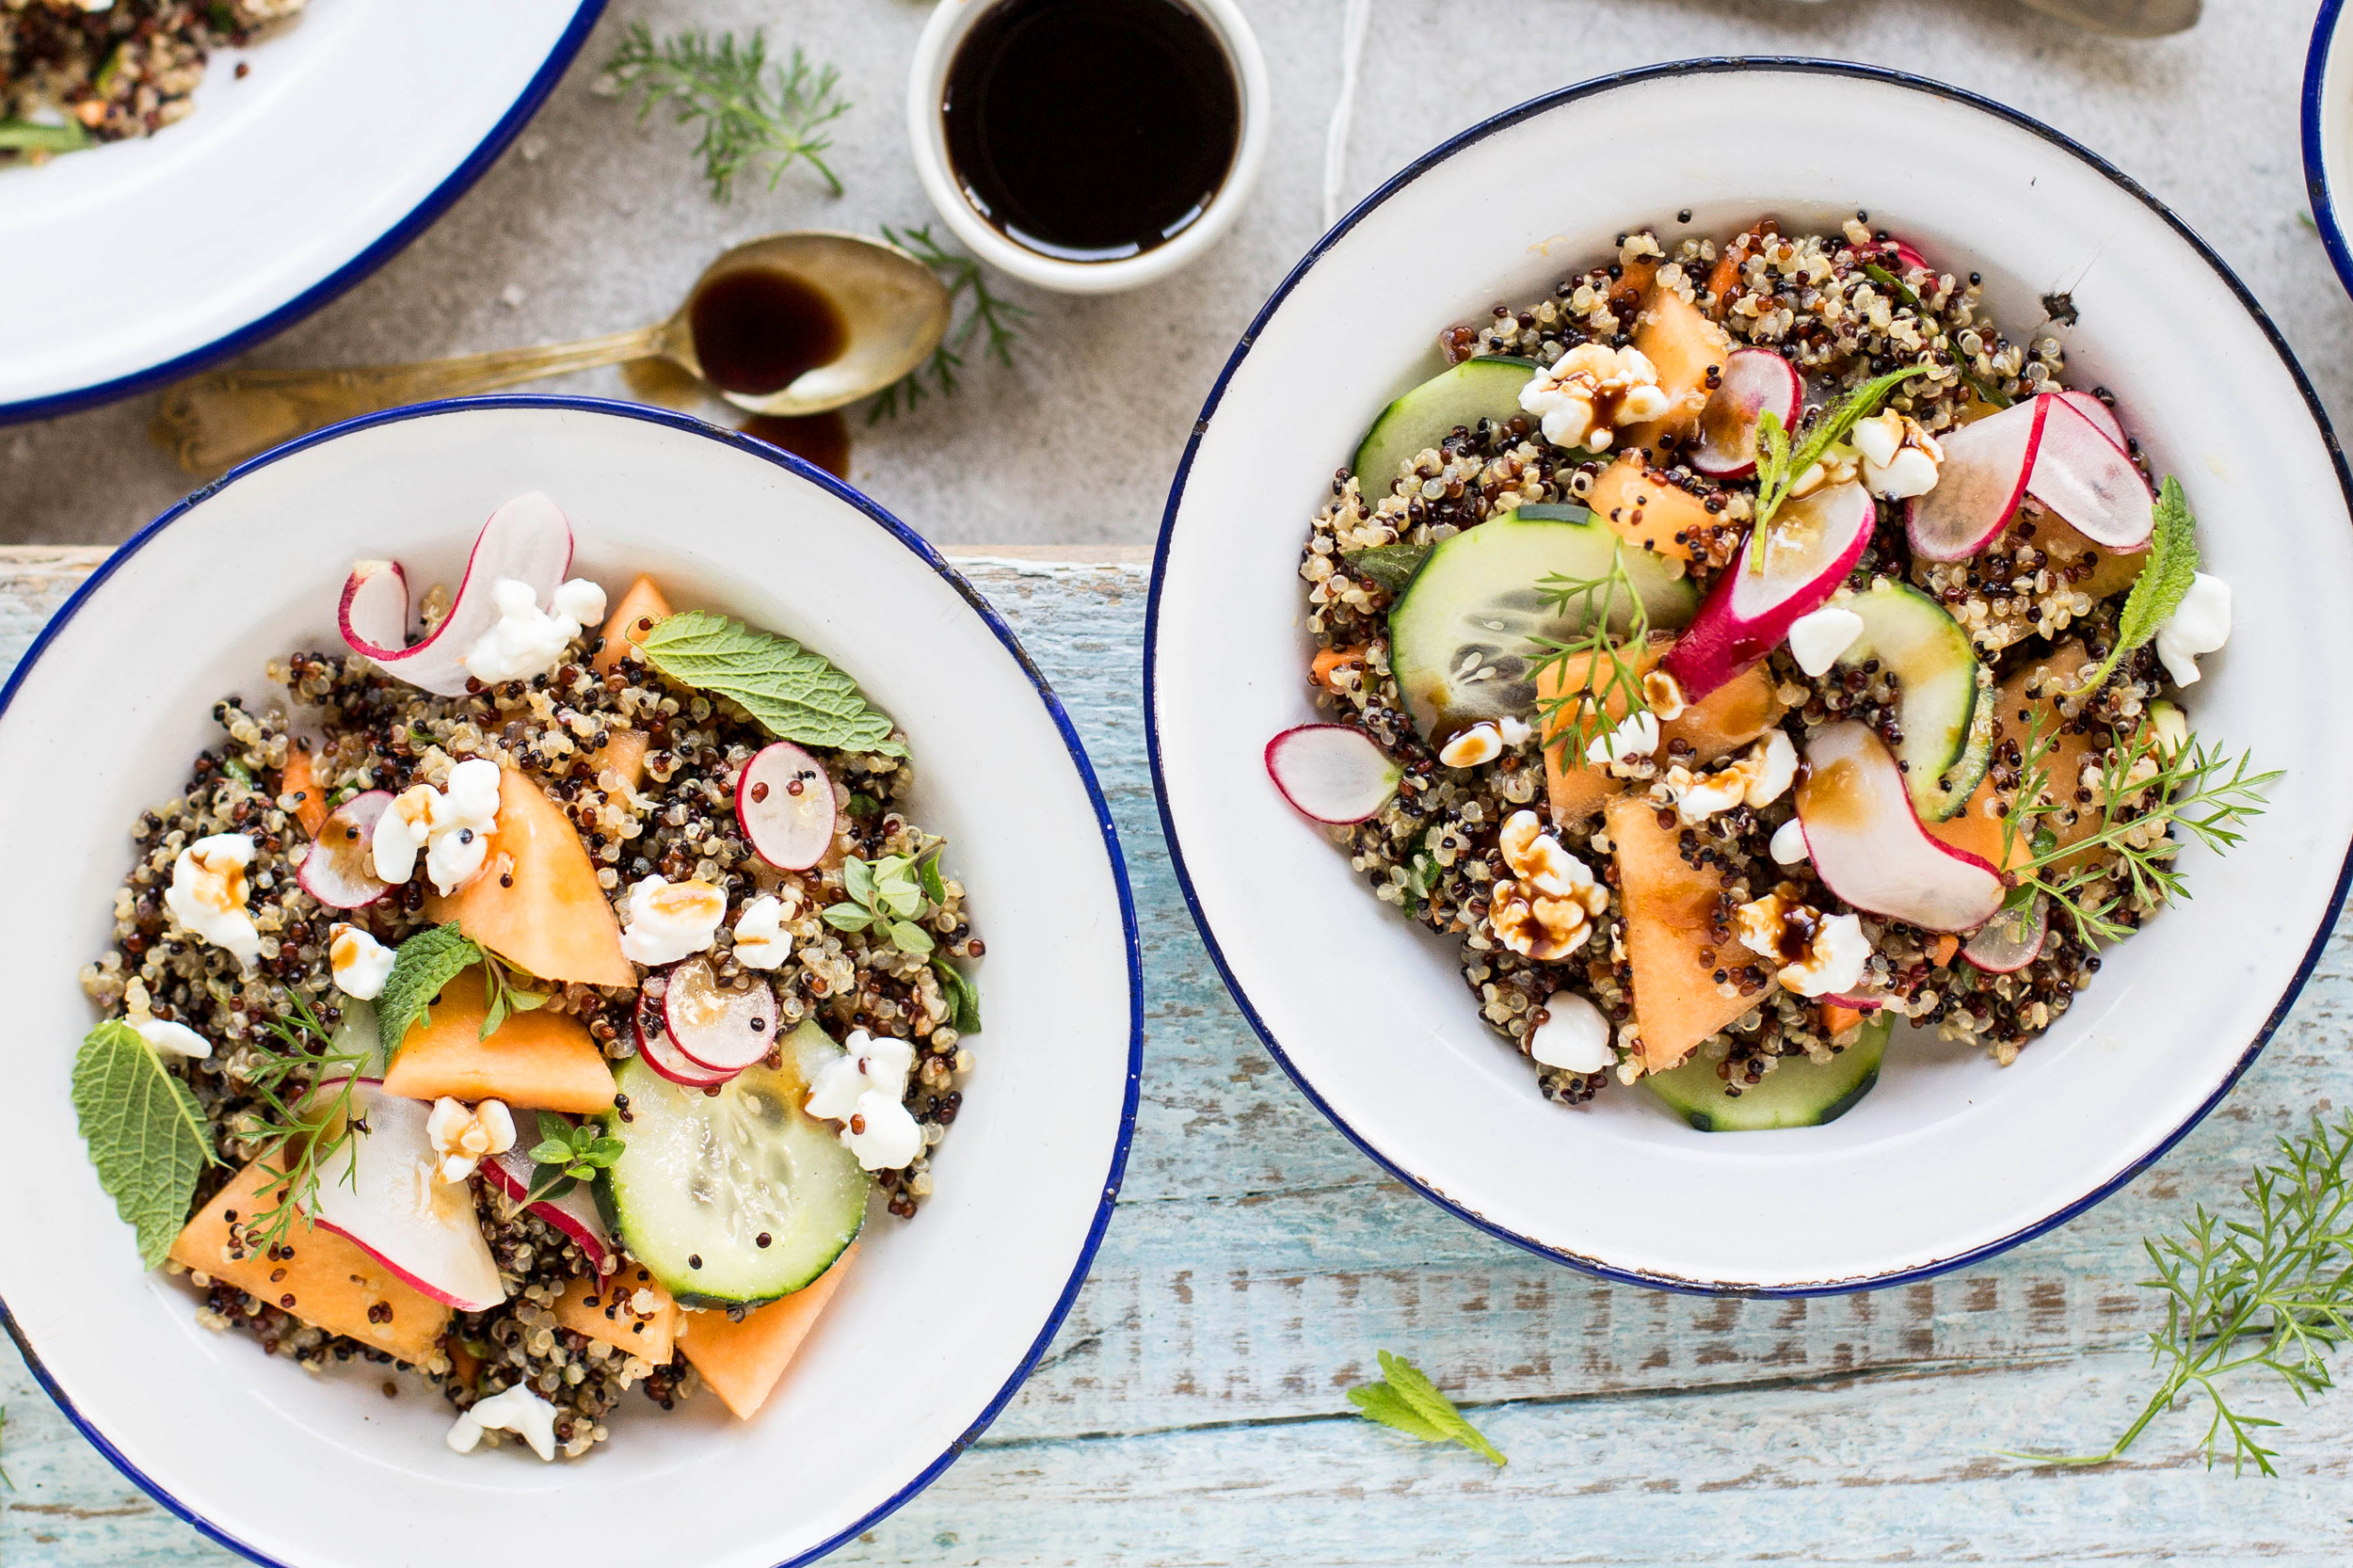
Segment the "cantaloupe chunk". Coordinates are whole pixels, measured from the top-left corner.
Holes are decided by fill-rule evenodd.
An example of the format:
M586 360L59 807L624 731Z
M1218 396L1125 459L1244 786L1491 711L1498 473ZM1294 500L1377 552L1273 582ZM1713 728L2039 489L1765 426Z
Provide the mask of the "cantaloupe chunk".
M456 920L465 934L531 975L546 980L627 987L636 984L635 970L621 952L619 926L584 845L566 812L525 775L510 768L501 775L501 802L483 872L449 898L428 894L424 912L435 921Z
M1779 984L1769 968L1727 931L1720 936L1714 927L1723 881L1720 869L1690 867L1678 853L1679 827L1660 827L1656 806L1643 796L1621 795L1607 807L1607 824L1613 845L1627 928L1625 945L1632 974L1632 1000L1640 1033L1640 1056L1646 1072L1660 1072L1677 1065L1701 1043L1769 999ZM1735 985L1716 981L1714 972L1753 964L1768 975L1766 988L1744 998Z
M648 576L641 574L632 582L611 611L602 631L603 645L592 660L592 667L600 674L609 673L620 661L626 645L641 643L655 624L672 613L667 600Z
M539 1109L590 1115L612 1108L616 1090L610 1068L585 1027L571 1016L541 1009L510 1014L487 1041L478 1036L488 1010L484 976L478 968L464 971L445 987L424 1021L411 1026L384 1078L386 1094L426 1101L445 1096L471 1103L496 1097L517 1111ZM518 1134L533 1143L526 1126Z
M1604 471L1583 501L1595 516L1634 547L1646 547L1654 553L1689 560L1721 525L1718 518L1707 512L1702 500L1672 484L1637 456L1628 454Z
M1670 408L1659 419L1622 430L1618 444L1623 451L1643 446L1656 450L1666 438L1682 436L1693 426L1710 393L1709 371L1721 371L1733 348L1725 330L1671 288L1652 287L1638 316L1631 342L1656 367L1660 387L1670 395Z
M276 1184L259 1160L244 1169L192 1219L174 1240L168 1256L188 1268L242 1289L327 1333L346 1336L415 1365L430 1358L452 1316L450 1307L426 1297L344 1237L296 1221L275 1259L265 1250L238 1258L231 1246L232 1211L244 1225L274 1205Z
M682 1314L677 1344L708 1384L739 1418L749 1419L766 1400L842 1280L858 1252L855 1240L818 1279L795 1293L748 1313L741 1322L730 1322L723 1311L700 1311Z
M643 730L620 730L612 733L606 744L591 756L591 765L600 776L608 768L618 772L633 789L640 786L644 780L646 760L649 748L649 738Z
M553 1307L559 1325L661 1365L672 1359L679 1309L670 1294L644 1270L625 1261L612 1276L579 1275L572 1278ZM642 1289L653 1297L652 1311L642 1315L635 1310L634 1297Z
M2044 757L2053 798L2069 801L2095 744L2105 744L2106 732L2073 734L2049 694L2029 696L2026 689L2073 681L2088 656L2081 643L2069 640L2045 660L2032 662L2013 673L1997 691L1995 746L2015 744L2022 760L2037 720L2056 743ZM2001 800L1989 771L1961 812L1945 822L1927 824L1933 837L2008 871L2031 858L2030 833L2021 833L2004 859L2004 818L1994 809ZM2061 845L2078 842L2098 829L2098 810L2087 809L2075 823L2062 826L2050 817L2038 818L2038 824L2049 827ZM2056 862L2054 869L2067 869L2090 859L2089 853Z
M316 778L311 753L290 746L287 762L281 771L280 794L296 796L295 814L308 837L315 840L329 811L325 792Z
M1692 767L1711 762L1755 740L1785 712L1765 666L1758 665L1737 677L1672 720L1661 722L1660 758L1673 755ZM1566 711L1547 731L1544 755L1551 816L1556 824L1580 823L1601 809L1607 799L1622 788L1622 782L1578 757L1563 757L1568 748L1551 742L1573 719ZM1546 667L1538 681L1540 698L1551 700L1572 687L1590 686L1590 657L1577 656ZM1628 660L1645 674L1657 664L1671 641L1660 637ZM1611 692L1604 703L1613 721L1624 717L1627 707L1622 693ZM1690 748L1689 755L1672 754L1670 747L1679 739Z

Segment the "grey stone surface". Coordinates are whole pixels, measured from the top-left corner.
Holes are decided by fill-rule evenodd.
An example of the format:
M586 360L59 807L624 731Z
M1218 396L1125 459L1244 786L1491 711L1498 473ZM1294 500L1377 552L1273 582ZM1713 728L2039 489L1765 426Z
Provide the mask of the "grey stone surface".
M904 73L927 8L911 0L810 0L784 8L734 0L616 0L580 60L524 136L438 225L372 278L249 357L260 364L363 363L608 332L669 312L706 260L728 244L773 229L921 223L930 216L904 148ZM1536 93L1603 72L1705 53L1808 54L1869 61L1933 75L2011 104L2097 149L2170 204L2218 248L2274 315L2336 413L2353 410L2353 312L2306 222L2296 110L2312 0L2214 0L2195 32L2151 43L2099 39L2007 0L1375 0L1346 183L1351 200L1446 135ZM859 433L853 479L941 543L1140 544L1154 535L1174 465L1208 387L1255 308L1319 232L1322 135L1337 85L1342 0L1243 0L1269 56L1274 99L1271 157L1248 212L1217 249L1177 278L1132 295L1083 301L1004 287L1036 312L1016 368L976 367L960 396ZM719 205L693 176L687 132L593 94L590 85L626 24L768 28L839 64L856 107L840 124L836 160L848 192L837 200L797 174ZM117 541L189 487L145 436L152 395L45 423L0 429L0 541ZM546 382L552 388L620 396L616 372Z

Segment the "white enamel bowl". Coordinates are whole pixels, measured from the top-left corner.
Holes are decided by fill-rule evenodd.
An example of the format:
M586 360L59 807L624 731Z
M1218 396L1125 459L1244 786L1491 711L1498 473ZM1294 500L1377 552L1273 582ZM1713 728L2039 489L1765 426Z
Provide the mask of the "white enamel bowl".
M2301 96L2301 144L2311 211L2326 250L2343 286L2353 292L2353 244L2347 243L2347 214L2339 209L2340 193L2353 187L2353 30L2345 24L2345 0L2322 0L2308 52Z
M592 1517L597 1560L741 1568L805 1560L864 1528L928 1481L991 1419L1043 1350L1078 1287L1108 1215L1132 1125L1139 1041L1133 924L1117 844L1080 744L1001 622L920 539L846 488L751 440L654 410L559 399L499 399L403 411L340 427L259 460L161 520L118 554L44 633L0 709L0 808L35 830L10 836L19 873L53 893L0 919L13 988L0 1116L0 1171L16 1198L0 1211L0 1300L27 1359L84 1432L167 1507L255 1559L312 1568L403 1568L447 1558L451 1542L566 1543ZM828 653L906 728L920 776L917 818L944 835L990 951L977 970L985 1021L963 1114L937 1154L936 1194L909 1224L873 1210L862 1257L765 1410L739 1424L708 1396L665 1416L634 1392L619 1409L616 1440L577 1464L542 1464L519 1447L463 1457L447 1449L448 1407L411 1380L388 1402L374 1368L317 1380L196 1322L189 1290L146 1273L84 1157L67 1091L72 1048L93 1020L74 973L104 946L136 813L178 789L223 694L269 698L262 663L295 648L334 648L336 594L355 554L403 558L414 582L454 581L479 523L499 501L535 487L556 497L575 525L578 570L612 587L650 570L680 604L720 608ZM301 1454L298 1484L255 1487L254 1454Z
M2329 927L2353 839L2353 736L2307 707L2353 674L2353 546L2343 466L2309 387L2252 300L2197 238L2111 168L2041 126L1951 89L1843 64L1716 60L1664 66L1568 88L1470 130L1409 168L1317 246L1252 325L1211 394L1173 490L1160 545L1147 649L1148 716L1165 823L1193 909L1240 1003L1299 1085L1369 1154L1460 1217L1545 1256L1612 1277L1672 1288L1800 1293L1917 1278L1991 1254L2083 1210L2168 1147L2227 1091L2288 1006ZM2186 702L2201 733L2288 774L2241 848L2224 859L2193 848L2179 862L2196 897L2116 951L2071 1013L2010 1069L1919 1036L1897 1042L1877 1090L1828 1128L1735 1136L1697 1133L1641 1091L1614 1086L1588 1109L1567 1112L1541 1098L1530 1068L1478 1019L1452 950L1375 901L1326 836L1286 807L1260 761L1268 737L1310 716L1299 557L1307 524L1369 420L1391 397L1439 368L1437 331L1542 293L1636 226L1723 236L1762 212L1829 229L1860 207L1948 269L1983 271L2000 320L2021 334L2041 323L2043 293L2071 290L2082 323L2064 335L2075 381L2108 387L2160 472L2180 474L2197 511L2208 567L2233 585L2237 631ZM1857 162L1854 136L1917 155Z
M195 95L196 113L154 136L0 170L0 299L40 302L40 310L9 309L0 360L0 423L57 414L183 376L279 331L357 282L417 235L481 174L551 91L603 8L604 0L404 0L395 6L323 0L249 50L219 52ZM253 68L242 81L232 74L241 58Z

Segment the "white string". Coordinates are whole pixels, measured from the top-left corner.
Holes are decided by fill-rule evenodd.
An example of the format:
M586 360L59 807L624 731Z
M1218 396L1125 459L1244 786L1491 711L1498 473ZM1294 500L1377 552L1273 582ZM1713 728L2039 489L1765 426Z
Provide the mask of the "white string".
M1369 26L1371 0L1345 0L1342 33L1341 84L1327 128L1322 193L1322 226L1328 230L1337 221L1345 178L1346 152L1359 75L1359 67Z

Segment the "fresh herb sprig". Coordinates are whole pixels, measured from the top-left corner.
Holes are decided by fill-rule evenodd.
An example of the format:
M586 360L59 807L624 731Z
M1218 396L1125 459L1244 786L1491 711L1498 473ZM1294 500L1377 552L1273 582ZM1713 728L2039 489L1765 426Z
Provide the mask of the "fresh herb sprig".
M556 1113L541 1111L536 1113L540 1140L528 1153L535 1164L532 1186L516 1206L521 1208L543 1199L564 1196L580 1181L594 1181L599 1172L609 1168L626 1151L624 1143L608 1135L602 1124L592 1121L574 1126Z
M308 1005L296 995L293 1019L265 1018L263 1028L283 1049L260 1039L251 1042L259 1063L248 1087L263 1103L248 1130L248 1137L274 1146L262 1157L261 1169L274 1183L271 1207L254 1211L245 1227L245 1249L259 1252L284 1240L297 1216L314 1211L322 1176L349 1147L355 1129L353 1104L370 1052L336 1049L330 1032ZM341 1181L356 1186L357 1159L344 1159Z
M128 1022L114 1017L92 1028L76 1055L71 1076L71 1096L80 1128L103 1190L114 1199L119 1216L133 1226L143 1267L152 1268L163 1260L186 1218L199 1173L207 1164L218 1164L205 1115L186 1084L165 1066L157 1051Z
M1416 1366L1404 1358L1384 1350L1376 1353L1384 1375L1381 1381L1350 1388L1346 1396L1363 1416L1427 1442L1449 1442L1463 1445L1500 1468L1509 1461Z
M961 310L926 362L876 395L868 411L869 424L911 409L934 390L943 397L954 394L974 338L982 336L981 352L1010 369L1013 363L1012 350L1031 312L993 293L978 260L946 248L936 240L928 224L900 231L882 225L883 237L936 271L948 290L952 312ZM934 385L928 390L923 383L927 376Z
M904 744L893 738L893 721L867 704L853 680L827 660L790 640L704 611L682 611L663 618L638 646L645 658L664 676L692 689L725 696L745 709L771 735L803 744L904 758Z
M2109 653L2091 675L2066 695L2078 696L2103 686L2120 660L2153 638L2177 610L2193 584L2201 560L2194 537L2195 522L2180 482L2169 474L2160 484L2148 555L2127 596Z
M1866 277L1894 294L1897 298L1913 309L1924 322L1930 322L1929 310L1917 293L1883 265L1872 262L1862 268ZM1997 387L1982 378L1956 355L1957 365L1962 378L1982 401L1997 408L2009 407L2013 400ZM1949 347L1948 335L1939 329L1935 346Z
M2041 892L2070 920L2084 943L2119 941L2131 931L2114 913L2130 902L2147 906L2186 899L2186 888L2169 862L2182 844L2172 834L2177 825L2217 853L2243 841L2243 825L2265 809L2267 792L2282 772L2251 773L2251 750L2234 759L2193 736L2172 748L2146 723L2122 744L2109 748L2100 763L2098 822L2089 833L2063 844L2043 819L2076 805L2069 780L2053 781L2051 760L2057 747L2046 710L2038 710L2022 754L2021 783L2003 823L2004 858L2012 884L2009 904L2022 904ZM2061 862L2114 856L2116 865L2080 864L2057 870ZM2022 837L2030 853L2013 865Z
M2271 1374L2305 1402L2334 1386L2327 1357L2353 1337L2353 1114L2325 1124L2316 1114L2306 1132L2278 1139L2279 1162L2258 1167L2240 1192L2249 1217L2219 1217L2200 1205L2177 1233L2143 1240L2155 1273L2140 1283L2166 1295L2166 1323L2150 1336L2153 1362L2165 1375L2138 1416L2105 1451L2090 1454L2012 1453L2043 1465L2102 1464L2121 1457L2156 1418L2183 1398L2204 1400L2210 1416L2201 1442L2209 1469L2227 1454L2235 1475L2251 1464L2265 1476L2275 1476L2277 1451L2263 1439L2280 1421L2245 1413L2232 1404L2235 1374Z
M52 154L82 150L97 145L97 140L80 121L70 119L56 124L43 124L14 119L0 119L0 152L16 152Z
M1594 741L1649 710L1641 668L1626 650L1645 648L1650 634L1646 604L1630 579L1623 542L1613 543L1610 568L1598 577L1584 580L1553 573L1539 582L1538 592L1556 614L1577 614L1581 630L1568 640L1534 638L1543 650L1529 677L1542 692L1549 674L1557 690L1538 702L1541 733L1565 747L1564 760L1575 766Z
M700 121L702 134L694 151L715 200L730 200L736 177L746 169L764 166L772 191L792 164L807 164L837 197L844 187L823 156L833 145L824 128L852 106L839 96L839 71L832 66L813 67L796 45L786 64L770 63L763 28L739 45L731 32L713 40L701 28L692 28L658 41L643 22L632 24L605 68L604 78L617 88L639 90L641 123L659 104L672 106L678 122Z
M1902 383L1925 373L1926 366L1913 365L1868 380L1823 410L1799 432L1801 438L1793 447L1790 434L1774 411L1766 408L1757 418L1758 452L1753 529L1760 538L1797 480L1802 476ZM1766 552L1761 547L1752 558L1761 565Z
M912 856L891 855L871 862L856 856L845 858L841 869L846 900L826 905L820 916L826 924L844 932L878 931L901 952L919 957L933 952L935 940L919 921L928 903Z
M513 1015L541 1009L552 1000L552 994L531 990L520 982L531 977L477 944L484 968L487 1002L485 1018L478 1031L478 1039L487 1040Z

